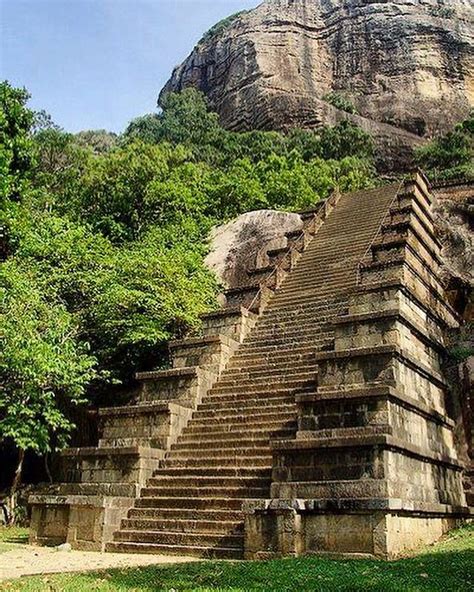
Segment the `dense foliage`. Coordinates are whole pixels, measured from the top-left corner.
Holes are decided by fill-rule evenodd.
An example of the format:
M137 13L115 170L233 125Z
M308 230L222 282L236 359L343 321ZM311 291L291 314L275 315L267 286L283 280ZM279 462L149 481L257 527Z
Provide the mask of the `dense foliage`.
M335 107L341 110L351 114L356 114L357 110L354 104L342 94L336 92L332 92L324 96L324 100Z
M436 139L432 142L418 149L417 154L417 159L419 164L428 174L433 180L442 179L465 178L474 179L474 110L467 119L456 126L454 130Z
M34 114L27 106L28 93L4 83L0 87L1 250L0 285L0 441L12 442L21 451L30 449L42 453L64 445L73 427L67 411L82 401L113 404L117 386L131 381L135 371L166 364L166 341L198 329L200 314L216 305L217 281L204 265L209 230L214 225L246 211L259 208L301 209L328 195L337 184L344 190L370 186L374 181L371 137L347 122L315 133L296 130L286 136L272 132L233 133L223 129L200 93L191 90L166 96L161 113L135 119L121 137L100 130L71 134L59 129L44 112Z
M236 20L241 16L247 13L247 10L242 10L229 16L228 16L218 22L209 29L202 37L200 43L205 42L217 36L224 31Z

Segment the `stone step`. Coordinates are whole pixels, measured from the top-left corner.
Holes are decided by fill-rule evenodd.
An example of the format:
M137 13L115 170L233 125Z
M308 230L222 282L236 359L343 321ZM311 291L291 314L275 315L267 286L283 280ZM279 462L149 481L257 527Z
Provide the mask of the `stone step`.
M334 337L333 331L321 331L321 328L315 327L309 327L300 331L287 330L286 327L276 326L272 332L255 334L251 339L245 341L241 351L249 352L253 350L260 351L267 345L283 347L295 343L300 343L306 341L312 342L315 346L322 346Z
M275 345L262 346L257 352L249 348L248 350L244 345L233 358L229 367L237 361L243 361L260 359L264 360L267 355L273 361L290 359L290 356L296 357L306 353L313 353L317 348L317 346L310 344L297 344L297 346L291 348L287 346L283 348Z
M258 412L270 408L274 411L278 410L284 412L290 412L289 405L296 413L295 399L295 395L306 392L313 392L315 385L314 381L306 389L298 389L290 392L286 391L277 395L271 393L250 397L244 394L237 393L229 395L221 395L221 400L217 400L201 404L193 415L193 419L195 418L202 419L202 415L197 414L207 413L206 417L210 418L224 415L228 416L233 414L240 415L244 412L247 414L254 412Z
M331 301L337 292L352 285L352 281L350 276L345 276L343 279L333 280L324 279L320 280L316 278L304 286L283 285L282 288L275 292L274 298L271 302L271 310L280 305L282 298L291 299L291 306L296 304L301 305L306 303L301 298L310 294L317 296L312 304L312 307L317 305L324 299Z
M290 308L283 308L278 310L274 309L269 305L263 314L259 322L253 331L258 331L264 329L268 329L279 323L291 324L299 323L299 324L312 322L317 323L325 316L331 317L338 306L339 301L334 299L331 303L327 303L324 307L313 306L309 308L302 305L295 305Z
M137 531L158 532L162 531L187 533L197 531L201 533L230 534L238 534L243 532L243 520L228 521L226 520L206 520L201 517L194 519L167 519L163 518L157 519L130 518L122 520L121 529L128 531L132 530Z
M242 351L240 356L235 358L228 366L226 370L233 369L244 369L255 370L267 367L276 369L285 366L289 368L299 367L301 363L313 362L315 354L323 348L318 347L311 345L303 347L296 345L290 350L283 352L276 350L271 350L264 353L260 354L254 352L246 353Z
M310 291L296 295L283 293L275 295L273 302L274 307L291 306L296 299L297 299L300 304L304 304L311 307L315 302L321 298L332 298L335 292L333 288L326 288ZM353 284L349 280L346 285L341 287L340 289L346 288Z
M185 458L190 461L206 459L208 461L222 459L223 462L233 460L238 461L248 459L250 454L259 457L271 456L269 445L263 446L246 446L242 445L238 447L229 448L221 447L214 449L197 449L194 447L175 449L173 447L169 453L168 462L172 460L177 460Z
M366 233L362 232L360 236L354 237L354 243L350 245L347 244L347 238L336 235L331 237L329 233L325 236L321 234L314 240L308 246L304 253L304 256L300 258L298 266L307 267L314 267L321 266L326 259L326 253L328 259L334 258L339 253L339 258L343 254L347 254L356 253L370 242L370 238L368 238ZM321 256L323 249L325 257Z
M258 341L263 344L266 340L270 340L276 337L280 338L284 336L293 336L302 339L313 338L317 337L324 339L332 336L332 327L330 324L334 315L323 311L317 318L311 319L307 319L303 322L298 316L287 320L283 320L279 321L274 319L268 324L263 324L253 331L251 336L245 340L245 345Z
M217 497L201 499L187 496L183 497L178 497L174 496L170 497L148 497L142 496L135 500L135 508L173 509L194 510L200 509L208 511L210 510L241 511L243 502L245 498L235 498Z
M266 318L262 318L262 324L252 332L252 336L246 339L242 346L246 346L257 341L264 345L266 341L270 341L276 337L281 337L286 335L298 337L304 340L318 338L323 340L332 336L333 330L331 322L334 317L335 311L329 313L325 311L314 317L309 317L303 318L304 312L300 311L291 317L279 319L273 317L268 323Z
M303 349L295 346L292 353L286 353L283 355L279 355L278 351L272 351L260 356L254 354L242 355L238 358L235 358L228 366L226 370L230 370L239 369L252 371L257 370L261 370L265 368L272 369L278 369L283 367L292 368L299 367L300 364L305 363L314 362L316 353L323 348L320 348L311 346Z
M297 292L323 285L334 285L336 286L345 281L346 277L352 273L352 266L350 265L342 269L336 268L336 264L331 267L330 263L326 262L325 268L320 271L316 269L301 270L295 271L290 275L278 290L277 294L289 290ZM292 274L300 273L302 277L296 277Z
M111 542L106 545L106 551L117 553L142 553L162 555L175 555L195 557L206 559L241 559L243 556L243 549L239 548L216 546L217 547L202 546L172 545L131 542Z
M350 263L346 263L346 268L342 271L335 268L326 268L325 272L318 273L314 270L309 270L305 272L306 276L306 280L297 280L289 277L275 293L275 296L285 293L290 293L296 296L305 291L311 289L331 288L331 291L344 287L348 279L350 279L357 266ZM354 258L354 264L358 258L358 257Z
M292 395L296 392L304 391L311 387L315 388L315 382L317 377L317 373L315 373L305 380L293 380L290 382L276 381L266 385L262 383L253 387L247 385L222 387L217 391L213 391L204 399L206 402L199 405L200 410L206 409L216 404L223 405L236 401L246 401L248 405L252 401L258 403L268 400L274 402L288 403L292 402Z
M225 370L222 374L219 383L220 385L224 381L234 382L236 378L240 378L243 380L258 378L262 376L270 375L274 377L282 375L286 376L299 373L318 372L318 366L316 361L306 362L297 364L293 364L289 366L284 364L271 366L258 367L247 369L245 367L232 367Z
M295 285L290 284L286 284L279 290L275 294L272 304L278 303L281 301L281 297L293 298L299 302L302 295L309 292L324 295L334 294L339 290L348 285L352 285L352 277L353 271L349 272L346 271L338 277L324 278L323 276L320 278L312 278L307 284L295 283Z
M148 489L158 487L174 487L181 488L189 485L203 487L225 487L234 486L262 487L269 486L270 482L269 476L222 476L218 473L211 476L200 475L196 476L185 475L173 476L167 476L165 475L153 477L148 480L147 487L144 491L149 493Z
M292 334L304 338L315 332L323 338L330 334L332 328L330 323L335 311L335 307L331 305L331 309L325 308L317 312L313 310L309 311L305 318L303 318L303 309L299 310L299 314L295 311L293 316L279 318L274 316L267 321L267 317L263 315L261 321L246 339L245 344L255 341L273 337L283 331L287 334Z
M311 371L303 372L293 371L286 374L274 375L270 373L267 377L263 376L235 379L231 377L220 380L217 386L212 387L209 391L209 398L213 399L213 395L238 392L253 393L266 392L274 389L278 392L293 388L297 388L302 384L306 384L310 381L314 383L318 371L314 369Z
M197 509L173 508L164 508L160 509L148 508L131 508L128 513L129 520L166 520L170 521L175 520L205 521L216 522L222 521L227 522L243 522L244 515L241 510Z
M199 407L200 410L209 409L210 406L218 405L225 406L229 403L238 402L238 403L255 404L269 402L291 403L295 393L305 392L314 389L317 381L317 374L315 373L311 378L304 381L294 381L287 383L279 382L277 388L276 383L250 388L246 386L240 387L229 387L219 392L214 391L205 399L207 403L202 403Z
M290 437L294 432L293 430L277 430L274 432L269 431L263 432L262 431L254 432L249 429L241 434L228 433L220 437L211 437L208 435L194 435L186 437L181 437L177 443L173 445L172 450L175 451L187 449L192 449L197 446L203 449L214 449L223 450L237 446L249 448L249 449L264 446L269 443L271 439Z
M268 448L267 454L262 454L255 456L251 456L246 450L244 456L220 456L196 458L171 457L166 460L166 467L212 468L216 467L220 468L233 467L268 468L272 466L272 456Z
M196 487L189 485L181 487L173 486L166 486L146 487L142 489L141 495L144 497L158 497L171 496L196 498L203 499L209 498L213 499L218 495L222 495L229 499L233 498L246 496L250 498L260 498L269 495L270 482L264 486L259 487L235 486Z
M237 437L238 435L255 434L269 434L273 436L276 434L291 433L296 429L297 425L296 421L283 422L279 420L271 423L267 422L255 423L246 423L242 425L229 424L210 426L208 424L196 426L191 424L183 430L180 441L183 441L195 436L206 436L209 438L216 438L216 440L225 436Z
M246 341L242 344L235 358L238 359L242 356L249 356L249 354L257 354L262 355L277 350L282 353L291 353L292 346L296 343L299 349L309 348L309 346L316 347L320 347L333 338L333 334L331 330L324 331L324 335L320 330L311 328L303 334L295 335L290 332L286 332L284 327L278 329L278 333L260 335L256 335L252 340ZM333 317L324 322L329 323Z
M215 477L219 474L219 478L232 477L247 477L271 479L271 468L235 467L219 467L218 471L213 467L209 468L169 467L163 467L154 471L153 475L157 477L188 477L192 476L203 477Z
M199 430L206 427L211 428L229 426L225 429L231 430L245 428L248 424L249 428L255 429L259 426L266 426L268 422L286 424L291 421L295 421L297 410L296 402L280 406L249 406L245 407L245 413L241 406L221 409L198 410L193 414L193 418L188 424L187 429L194 429Z
M243 541L243 534L233 534L205 533L195 532L185 533L169 531L152 531L130 530L126 529L114 533L114 541L148 543L154 543L168 545L185 545L201 547L205 546L214 547L214 546L228 548L242 549Z
M254 418L259 421L263 421L270 415L274 416L276 413L280 417L288 419L288 417L295 418L297 410L294 395L291 395L290 400L280 401L271 401L271 405L264 405L269 400L258 400L256 405L255 400L249 401L247 405L242 401L224 406L220 408L216 409L215 405L210 405L204 409L205 403L201 404L195 412L189 425L198 425L199 421L204 422L208 422L212 420L226 421L231 418L238 423L242 422L249 417Z
M301 260L285 281L285 289L288 285L299 286L303 288L319 280L339 280L347 275L351 271L352 265L344 265L344 261L348 259L354 259L354 267L357 263L356 259L360 256L357 251L340 253L333 258L329 257L317 264L304 265Z
M339 263L345 259L356 258L362 255L373 237L373 234L370 238L365 235L356 243L350 248L343 244L343 241L335 241L332 243L315 242L307 249L303 257L299 258L295 266L291 272L291 280L297 278L304 281L308 279L302 272L311 271L322 273L324 270L324 265L331 265ZM327 256L323 258L318 256L321 249L323 249L327 252Z

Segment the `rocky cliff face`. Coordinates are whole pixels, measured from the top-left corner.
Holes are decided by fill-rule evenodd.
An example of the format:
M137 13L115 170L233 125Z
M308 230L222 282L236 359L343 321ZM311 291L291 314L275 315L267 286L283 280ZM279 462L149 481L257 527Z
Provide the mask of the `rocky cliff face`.
M465 117L474 104L474 0L378 0L267 0L255 9L239 16L204 37L185 61L176 68L162 92L177 91L189 86L195 86L203 91L220 115L223 125L233 130L260 129L285 129L296 126L310 128L323 124L333 124L343 118L351 118L375 136L385 156L404 161L412 147L436 132L443 132ZM330 93L339 93L355 104L358 115L348 115L325 100Z

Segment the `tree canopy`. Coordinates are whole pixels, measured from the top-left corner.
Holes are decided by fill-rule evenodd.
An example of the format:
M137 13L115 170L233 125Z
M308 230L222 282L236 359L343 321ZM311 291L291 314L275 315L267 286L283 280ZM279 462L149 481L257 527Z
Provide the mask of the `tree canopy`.
M418 149L416 156L419 164L434 180L441 179L449 179L461 177L474 179L474 110L467 119L456 126L453 131L434 139L432 142Z

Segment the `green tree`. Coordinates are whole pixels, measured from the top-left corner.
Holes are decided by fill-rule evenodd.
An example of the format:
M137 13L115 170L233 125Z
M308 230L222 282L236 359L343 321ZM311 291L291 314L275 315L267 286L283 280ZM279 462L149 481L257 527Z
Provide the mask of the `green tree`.
M325 127L320 130L321 151L320 155L325 159L339 160L344 158L353 156L359 158L372 159L374 155L374 145L371 136L356 125L346 120L333 127Z
M89 148L96 154L102 154L108 152L117 146L119 142L119 136L116 134L103 129L97 130L86 130L78 132L74 136L74 140L77 145Z
M34 170L33 177L35 187L48 194L46 200L49 205L58 201L53 197L58 194L62 197L58 202L68 203L74 200L80 188L80 180L90 164L92 154L92 150L77 143L74 135L66 132L55 126L41 129L35 133L33 137L37 158L37 165Z
M98 156L92 159L74 186L74 196L67 190L65 207L69 209L72 216L89 222L99 231L116 243L139 238L148 227L154 223L172 222L177 211L185 212L192 208L193 199L197 194L192 194L184 184L187 178L191 185L196 178L195 171L197 165L192 166L190 153L182 147L173 147L164 143L152 145L137 140L107 154ZM186 197L191 201L186 204Z
M350 100L340 93L336 92L331 92L323 97L323 100L334 106L336 108L351 114L356 114L357 110L354 104Z
M206 246L202 239L203 230L193 218L181 219L176 226L153 227L138 241L129 242L115 246L105 237L92 231L88 226L74 222L46 211L36 212L30 208L19 209L9 222L9 229L12 239L14 259L33 274L38 288L53 303L61 303L78 327L77 339L81 343L90 345L90 352L98 363L94 382L85 384L89 396L98 403L110 384L129 381L138 370L165 362L164 347L167 340L195 329L199 324L199 315L214 306L217 286L214 277L203 265Z
M200 158L211 157L207 152L212 152L221 141L226 132L219 124L217 114L210 111L205 98L203 94L193 88L188 88L179 93L168 93L162 100L162 112L156 115L147 115L134 120L130 123L125 132L125 138L138 139L148 142L158 143L163 141L176 145L181 144L188 147L200 148Z
M94 358L89 354L87 344L77 341L78 328L72 316L61 304L49 302L33 274L16 259L11 259L0 266L0 440L14 444L18 451L18 464L11 490L12 499L20 479L25 450L32 450L43 455L51 450L61 448L66 444L68 435L74 426L68 419L65 410L70 405L82 402L85 394L85 386L94 376Z
M34 122L34 113L25 106L29 98L28 92L24 89L13 88L7 81L0 82L0 199L19 199L26 187L34 164L34 153L33 144L30 133L30 129Z
M435 179L445 179L461 177L474 178L474 110L469 117L464 121L457 125L453 131L437 138L426 145L419 148L416 153L416 158L419 165L426 170L429 175Z
M141 116L134 119L129 123L124 133L124 138L129 141L139 140L151 144L160 142L163 137L161 122L161 116L158 114L148 114Z

